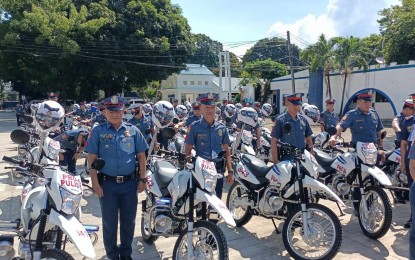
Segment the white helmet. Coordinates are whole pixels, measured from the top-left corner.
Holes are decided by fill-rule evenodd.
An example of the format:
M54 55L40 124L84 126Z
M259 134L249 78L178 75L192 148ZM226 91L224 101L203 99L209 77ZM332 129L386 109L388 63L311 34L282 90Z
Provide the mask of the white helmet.
M320 117L320 112L318 108L314 105L308 105L303 108L303 116L306 118L310 125L318 122Z
M231 104L227 104L224 109L224 113L227 118L229 118L233 117L236 113L236 109L235 105Z
M184 105L179 105L177 106L176 107L176 111L175 111L178 118L181 120L187 116L187 111L188 113L186 106Z
M175 113L173 105L167 101L160 101L155 104L153 108L152 119L153 123L159 128L164 128L168 126L172 121L175 116Z
M254 127L257 125L258 117L258 115L254 108L248 107L243 107L239 112L237 117L237 121L251 126Z
M192 105L189 101L185 101L185 105L184 103L185 107L186 105L187 111L189 114L192 110Z
M35 119L36 127L38 127L39 128L41 132L49 132L55 130L60 124L61 123L65 113L63 107L58 103L54 101L48 100L38 104L37 109L35 113Z
M272 105L268 103L264 103L262 106L261 111L264 116L270 116L272 112Z
M142 105L142 109L144 114L145 115L147 116L151 114L151 112L153 109L151 105L152 104L147 103Z
M215 116L216 118L220 118L221 114L221 111L219 107L216 107L215 112Z
M80 105L78 104L74 104L73 106L74 110L76 110L80 109Z

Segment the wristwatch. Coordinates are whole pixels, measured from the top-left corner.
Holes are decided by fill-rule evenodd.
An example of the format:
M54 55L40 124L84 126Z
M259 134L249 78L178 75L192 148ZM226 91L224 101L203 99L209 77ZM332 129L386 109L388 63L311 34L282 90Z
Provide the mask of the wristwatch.
M233 174L234 173L233 169L228 169L228 173L232 173Z
M147 178L139 178L139 182L147 183Z

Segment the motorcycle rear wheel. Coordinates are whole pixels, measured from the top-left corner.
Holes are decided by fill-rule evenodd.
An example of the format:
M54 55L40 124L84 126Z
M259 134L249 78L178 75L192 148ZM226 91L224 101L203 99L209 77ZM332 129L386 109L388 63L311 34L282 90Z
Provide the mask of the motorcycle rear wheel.
M331 259L335 257L340 248L342 240L342 229L341 224L337 216L328 208L322 205L311 203L307 205L308 218L307 216L310 233L307 241L304 234L302 210L300 206L295 207L295 209L291 211L284 223L282 235L284 245L289 254L295 259ZM320 253L318 252L324 250Z
M41 260L74 260L74 258L68 253L62 250L54 249L49 249L44 251L43 251L41 255Z

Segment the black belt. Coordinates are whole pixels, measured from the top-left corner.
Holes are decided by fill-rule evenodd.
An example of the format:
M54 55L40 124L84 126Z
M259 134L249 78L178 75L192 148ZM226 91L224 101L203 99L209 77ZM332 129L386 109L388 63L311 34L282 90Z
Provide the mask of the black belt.
M136 173L135 171L131 173L132 174L117 176L111 176L101 172L99 174L99 179L105 181L113 181L117 183L121 183L132 180L136 179Z

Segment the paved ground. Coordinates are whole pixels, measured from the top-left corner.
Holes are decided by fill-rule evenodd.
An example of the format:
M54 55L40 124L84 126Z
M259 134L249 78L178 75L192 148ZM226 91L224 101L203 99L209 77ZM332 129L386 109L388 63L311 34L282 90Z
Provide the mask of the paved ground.
M343 228L343 243L336 259L406 259L408 255L408 231L401 226L408 220L410 210L409 203L404 205L400 204L393 205L393 221L390 231L378 241L368 239L361 231L356 217L350 213L340 217ZM223 223L219 225L224 232L228 242L230 259L289 259L288 254L283 245L281 235L276 233L270 220L259 217L254 217L244 228L230 228ZM171 259L173 247L177 238L159 238L153 246L145 244L141 238L140 227L141 210L139 206L133 249L133 259ZM8 170L3 169L6 164L0 162L0 220L13 220L19 217L19 198L21 190L20 185L11 183ZM16 156L16 145L12 143L9 137L10 132L16 128L14 113L0 113L0 158L4 155L11 156ZM96 224L101 225L99 203L95 196L82 201L82 219L84 223ZM100 231L99 241L95 248L98 259L106 259ZM77 259L83 259L73 246L69 246L68 251ZM392 131L388 128L387 147L391 148L391 142L394 138ZM339 216L339 211L334 203L327 204ZM283 222L277 221L281 231ZM1 258L0 259L11 259L11 255ZM344 212L353 213L349 208ZM140 201L145 197L141 194ZM348 136L346 131L346 141Z

